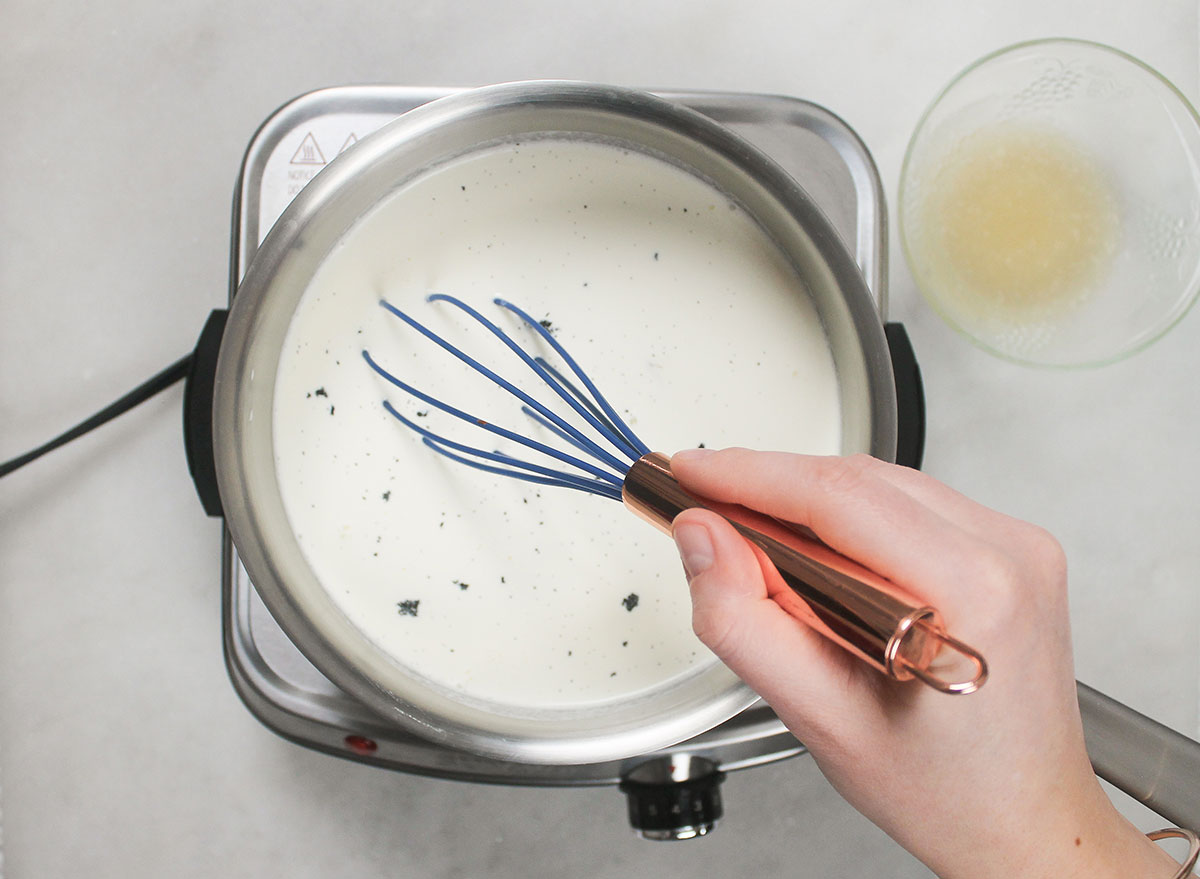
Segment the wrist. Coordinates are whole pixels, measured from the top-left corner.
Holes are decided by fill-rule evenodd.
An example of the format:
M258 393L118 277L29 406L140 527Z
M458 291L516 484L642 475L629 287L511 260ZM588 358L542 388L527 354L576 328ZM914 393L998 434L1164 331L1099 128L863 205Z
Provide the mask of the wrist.
M1096 782L1097 798L1085 806L1078 804L1069 809L1039 808L1036 804L1022 803L1025 813L1014 821L999 821L976 839L979 844L973 850L960 839L954 848L935 849L927 863L943 879L1011 879L1016 876L1026 879L1175 879L1181 868L1180 861L1123 817Z
M1107 815L1081 825L1074 832L1068 827L1062 828L1051 837L1044 838L1041 852L1033 855L1028 869L1018 875L1044 877L1049 879L1174 879L1181 867L1180 862L1121 815L1111 803L1105 802Z
M1097 868L1108 872L1096 872L1085 875L1099 877L1144 877L1148 879L1173 879L1179 875L1182 864L1162 846L1122 817L1118 816L1122 826L1119 835L1114 835L1110 848L1111 866ZM1189 870L1185 875L1191 875Z

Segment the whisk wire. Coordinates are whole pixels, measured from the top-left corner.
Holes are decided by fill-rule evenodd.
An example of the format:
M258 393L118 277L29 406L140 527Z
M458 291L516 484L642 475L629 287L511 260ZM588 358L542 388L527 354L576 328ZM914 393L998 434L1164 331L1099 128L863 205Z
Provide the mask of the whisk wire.
M590 451L585 446L579 443L572 437L528 407L522 406L521 411L527 416L538 423L544 428L558 436L564 441L574 446L587 454Z
M623 435L606 429L606 424L577 399L578 393L573 394L553 379L544 366L545 359L531 356L503 330L476 310L455 297L445 294L433 294L428 297L429 301L444 301L454 305L471 316L505 344L553 391L619 452L635 462L640 456L636 448L627 442ZM492 302L513 312L554 349L577 374L583 377L593 395L602 406L608 405L575 362L543 325L518 307L497 297ZM562 422L541 406L534 407L567 427L567 422Z
M631 449L635 449L643 444L631 432L627 434L622 432L619 427L611 422L594 401L589 398L586 393L578 388L543 358L539 356L534 359L545 369L549 376L555 380L567 391L574 395L604 426L606 430L615 435L621 436Z
M403 415L390 402L384 401L384 408L401 423L423 437L425 445L442 455L469 466L527 481L564 486L619 497L620 480L604 471L595 468L596 477L591 479L518 459L499 451L490 451L466 445L442 436L417 424ZM449 449L524 470L528 473L491 467L450 453ZM527 473L542 475L535 479Z
M629 465L615 457L576 428L524 391L385 300L379 302L386 309L461 361L547 418L574 437L588 449L589 453L623 477ZM453 297L434 293L427 299L446 301L459 307L495 335L512 350L544 381L545 372L505 332L469 306ZM602 426L574 400L566 395L567 402L593 426L602 431ZM417 394L420 398L445 411L450 409L427 395ZM520 441L517 435L507 432L506 437ZM415 389L397 384L410 393ZM561 397L561 389L556 389Z
M501 298L496 298L492 302L511 311L519 317L545 340L568 366L588 391L610 421L609 428L616 427L616 433L632 448L631 460L636 460L650 452L649 447L639 439L615 410L575 360L544 326L518 306ZM538 363L548 367L543 358L537 358ZM569 383L559 375L559 379L570 388ZM545 372L538 373L545 379Z
M560 450L485 420L434 398L400 379L378 364L365 349L361 354L370 367L379 375L404 392L456 418L549 456L617 486L621 484L621 478L596 465L567 454ZM479 454L485 456L492 454L454 442L422 427L401 415L390 402L384 401L384 408L395 418L424 437L446 446L456 447L460 451Z
M572 489L621 501L622 497L620 490L606 483L555 471L546 467L547 471L557 475L544 477L528 472L490 465L458 455L427 437L422 441L430 449L447 458L471 468L504 476L525 482ZM524 468L535 466L515 459L509 459L517 466Z

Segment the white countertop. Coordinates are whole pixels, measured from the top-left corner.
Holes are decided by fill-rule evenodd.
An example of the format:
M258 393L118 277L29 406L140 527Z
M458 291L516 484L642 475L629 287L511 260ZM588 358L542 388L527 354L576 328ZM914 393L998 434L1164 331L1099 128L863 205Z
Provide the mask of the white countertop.
M874 152L892 203L904 145L924 105L954 73L983 53L1029 37L1072 36L1107 42L1144 59L1196 99L1199 49L1195 3L1172 0L1139 3L1030 0L969 4L941 0L695 4L657 0L596 4L581 12L548 0L506 3L228 2L61 4L8 0L0 45L0 459L15 456L101 407L190 349L208 311L226 300L231 195L242 152L258 124L285 100L316 87L354 83L468 85L524 78L574 78L650 87L774 92L811 99L846 118ZM726 819L711 838L671 846L633 838L617 791L483 787L384 772L302 749L264 729L238 701L222 665L219 610L220 526L199 509L183 459L179 388L0 483L0 877L287 876L291 877L724 876L929 876L925 869L839 800L806 757L732 775L725 785ZM957 338L918 298L892 235L891 316L906 323L923 369L930 417L925 469L985 503L1051 528L1069 552L1078 677L1190 736L1200 732L1200 391L1200 315L1192 313L1163 341L1121 364L1089 372L1041 372L999 362ZM1144 830L1167 822L1114 794Z

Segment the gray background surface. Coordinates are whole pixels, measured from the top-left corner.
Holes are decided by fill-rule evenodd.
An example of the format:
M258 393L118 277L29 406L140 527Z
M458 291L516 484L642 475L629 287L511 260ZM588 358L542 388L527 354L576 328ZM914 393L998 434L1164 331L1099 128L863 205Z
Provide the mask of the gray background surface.
M96 4L4 0L0 81L0 458L12 457L87 415L190 349L209 309L225 303L231 194L242 152L258 124L288 98L317 87L353 83L469 85L523 78L566 77L638 86L784 93L823 103L855 126L877 158L892 205L904 145L925 104L956 71L985 52L1025 38L1068 34L1118 45L1158 68L1194 100L1197 90L1197 15L1193 2L845 2L838 4L773 0L704 4L647 0L576 7L540 0L505 3L116 1ZM929 876L927 871L838 799L807 758L735 774L726 784L727 818L711 838L671 846L641 842L627 830L621 798L614 790L536 790L473 786L388 773L302 750L265 731L241 705L226 679L219 646L219 524L204 518L189 483L180 436L180 392L175 389L117 423L0 483L0 877L283 876L302 877L751 876ZM1200 691L1200 467L1195 456L1200 427L1200 316L1191 313L1165 340L1128 361L1097 371L1046 373L1002 363L971 347L939 322L917 295L892 234L892 315L907 324L924 370L929 406L927 470L987 504L1045 525L1061 537L1070 558L1078 677L1194 737ZM1116 795L1123 808L1145 829L1165 822Z

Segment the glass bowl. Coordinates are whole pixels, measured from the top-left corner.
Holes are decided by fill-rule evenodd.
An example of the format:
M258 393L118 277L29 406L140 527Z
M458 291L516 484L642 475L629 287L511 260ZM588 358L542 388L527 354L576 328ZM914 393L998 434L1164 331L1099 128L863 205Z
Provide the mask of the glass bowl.
M959 74L926 110L909 143L901 173L899 204L900 240L919 290L941 317L976 344L997 355L1022 363L1060 367L1102 365L1144 349L1181 319L1200 290L1200 117L1173 85L1145 64L1113 48L1085 41L1054 39L1018 44L986 56Z

